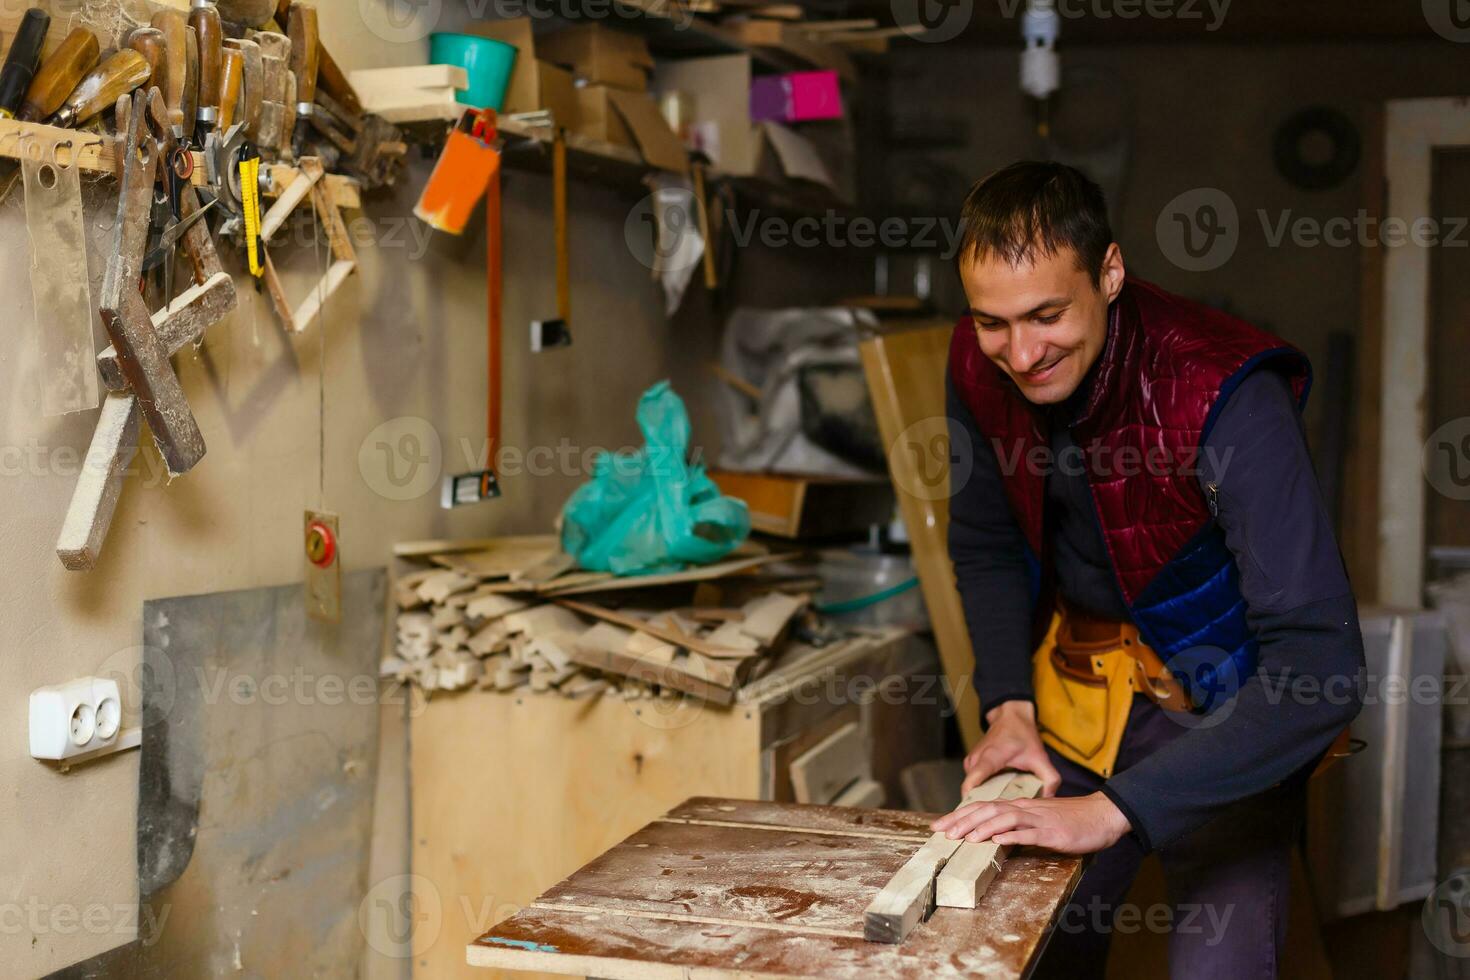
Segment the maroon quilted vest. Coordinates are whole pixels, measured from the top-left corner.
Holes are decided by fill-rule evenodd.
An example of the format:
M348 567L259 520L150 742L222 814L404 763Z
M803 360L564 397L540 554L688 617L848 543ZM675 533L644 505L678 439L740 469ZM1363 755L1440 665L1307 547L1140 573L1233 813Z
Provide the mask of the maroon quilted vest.
M1267 363L1288 375L1300 403L1305 401L1311 371L1304 354L1280 339L1237 318L1174 295L1141 280L1128 278L1109 311L1108 333L1086 403L1071 431L1084 457L1098 519L1122 595L1146 641L1165 658L1189 646L1210 642L1239 658L1242 669L1253 669L1254 644L1246 628L1235 567L1198 479L1198 451L1229 394L1249 372ZM1049 594L1051 552L1043 519L1047 465L1026 465L1028 454L1044 460L1050 445L1044 416L982 352L969 317L957 323L951 343L949 369L956 388L1000 460L1008 502L1031 552L1034 600ZM1036 604L1038 626L1050 617L1050 595Z

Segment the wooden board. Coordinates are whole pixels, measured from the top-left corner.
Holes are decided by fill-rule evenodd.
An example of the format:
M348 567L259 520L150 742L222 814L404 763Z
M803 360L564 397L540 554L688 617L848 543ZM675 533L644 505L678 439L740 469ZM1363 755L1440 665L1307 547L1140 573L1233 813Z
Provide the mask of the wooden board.
M859 723L851 721L791 762L790 773L796 802L825 804L832 803L840 793L855 781L867 776L868 752Z
M865 835L895 837L908 840L916 847L931 837L930 823L935 817L915 812L891 810L869 810L857 813L833 806L804 805L800 807L799 825L810 830L838 834L860 833ZM670 810L662 819L704 822L713 825L732 823L764 825L776 827L792 826L792 805L768 801L719 799L695 797Z
M861 938L863 909L888 876L907 860L917 842L869 832L873 810L692 799L616 846L474 941L466 954L471 965L605 978L727 978L782 977L1017 978L1025 975L1080 874L1081 859L1033 853L1020 853L1004 868L976 911L941 909L902 945L873 944ZM681 823L676 814L694 812L732 816L725 826ZM924 828L936 814L904 814L894 820Z
M882 784L873 779L864 777L857 780L832 801L835 806L872 808L882 806L886 799L886 792Z
M860 349L870 393L884 445L889 447L888 462L900 509L912 541L913 558L952 697L964 746L971 747L980 739L980 706L972 688L973 653L947 549L948 501L948 451L944 377L952 326L943 324L882 334L861 342Z
M836 838L798 828L730 825L720 827L656 820L542 895L536 905L653 914L660 917L713 924L744 924L777 930L862 938L864 905L907 859L913 850L911 842L880 836L855 835Z
M792 539L859 532L874 524L886 524L891 516L894 502L891 486L885 481L808 477L790 475L712 470L709 474L725 495L744 500L749 508L753 528L764 533Z

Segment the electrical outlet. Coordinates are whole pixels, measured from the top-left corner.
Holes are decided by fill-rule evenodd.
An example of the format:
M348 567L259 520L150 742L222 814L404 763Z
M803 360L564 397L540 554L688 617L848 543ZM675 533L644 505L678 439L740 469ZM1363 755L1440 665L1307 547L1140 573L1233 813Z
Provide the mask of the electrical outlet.
M86 677L38 689L31 693L29 709L30 749L33 758L49 760L64 760L110 748L117 742L121 720L121 700L119 686L114 678Z

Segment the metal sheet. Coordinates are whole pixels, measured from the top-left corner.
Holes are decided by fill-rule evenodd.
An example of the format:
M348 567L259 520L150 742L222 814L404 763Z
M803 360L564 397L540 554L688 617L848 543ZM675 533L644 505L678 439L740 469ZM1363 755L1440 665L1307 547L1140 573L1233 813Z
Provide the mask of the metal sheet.
M377 668L384 638L386 570L372 569L343 575L343 621L335 626L308 619L300 584L152 601L144 604L143 741L139 791L138 860L142 902L138 941L63 972L74 977L291 976L356 976L364 944L356 919L366 891L378 742L379 704Z

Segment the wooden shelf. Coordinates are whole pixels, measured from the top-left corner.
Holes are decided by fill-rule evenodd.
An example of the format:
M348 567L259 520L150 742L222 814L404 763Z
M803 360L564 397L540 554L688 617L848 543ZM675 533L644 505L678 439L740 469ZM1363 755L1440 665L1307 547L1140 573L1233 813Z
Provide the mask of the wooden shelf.
M647 193L646 177L656 174L673 174L647 164L635 148L612 144L574 134L567 134L568 177L633 193ZM738 200L750 201L777 212L799 215L824 214L831 210L847 215L855 213L853 207L826 188L813 184L773 181L765 178L732 176L712 167L706 171L706 186L711 192L717 185L728 184L734 188ZM500 133L508 139L502 162L509 168L550 174L553 138L549 128L527 126L502 117L498 125Z
M75 163L85 171L120 176L118 149L120 141L116 136L87 130L68 129L10 119L0 119L0 156L21 160L23 146L37 145L47 156L54 147L57 161L63 167ZM338 206L351 209L360 209L360 185L355 179L341 175L327 175ZM263 164L269 176L269 186L262 190L266 196L278 196L298 173L296 168L284 163ZM191 183L196 186L206 186L206 169L197 150Z
M612 6L617 16L608 19L605 4L598 3L596 19L641 34L656 57L696 57L729 54L749 55L756 70L767 72L783 72L816 68L833 68L847 80L853 76L852 63L846 51L837 46L804 40L788 39L774 45L745 43L737 32L686 10L677 18L670 15L668 0L614 0ZM592 15L584 15L582 0L567 0L563 9L568 20L591 19Z

